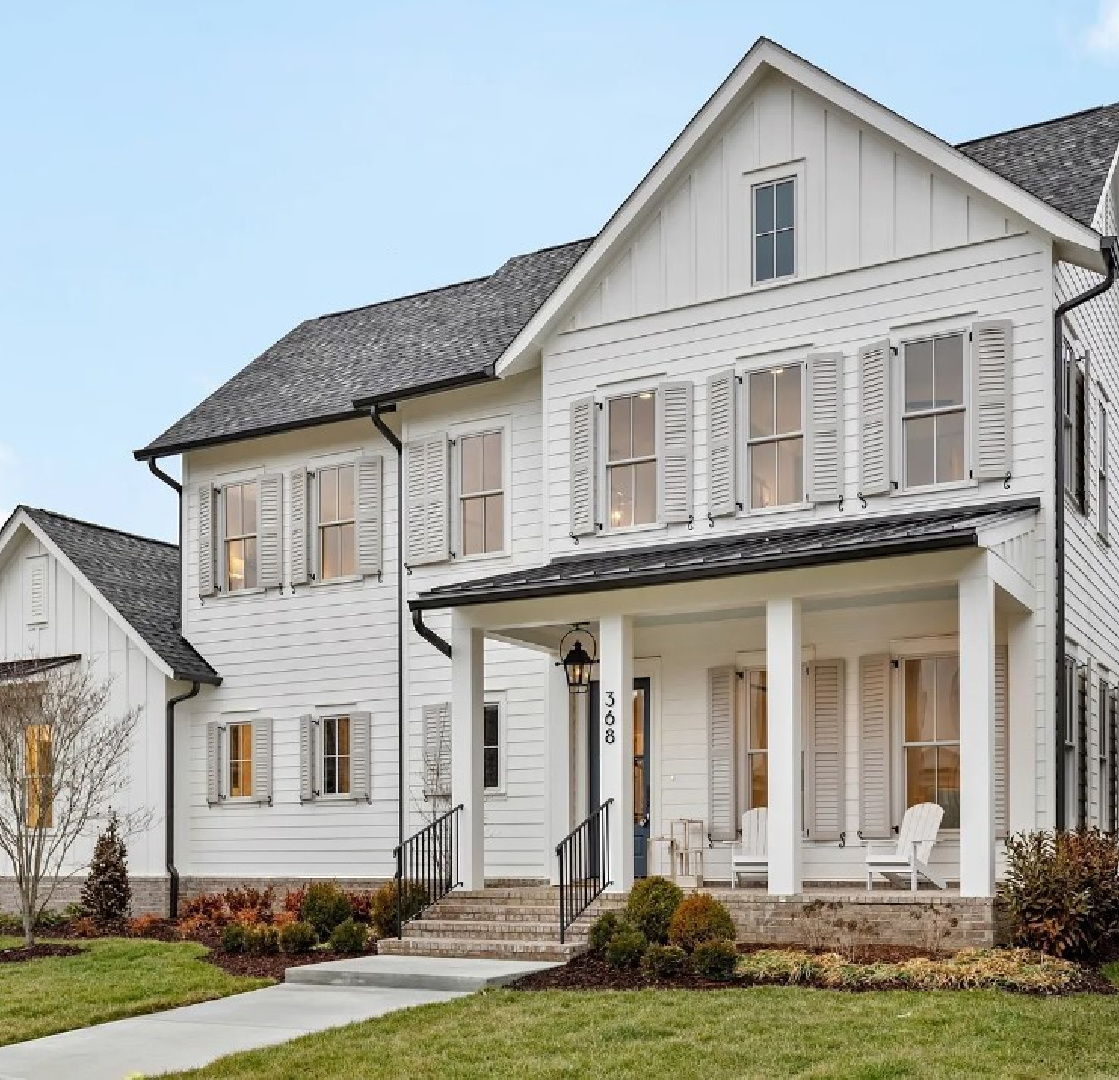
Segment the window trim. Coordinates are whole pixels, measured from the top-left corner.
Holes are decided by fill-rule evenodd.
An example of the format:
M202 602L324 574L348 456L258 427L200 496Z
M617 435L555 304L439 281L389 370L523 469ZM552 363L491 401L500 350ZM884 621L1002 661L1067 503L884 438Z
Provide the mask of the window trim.
M746 204L744 209L745 225L742 231L745 249L743 255L746 272L743 276L747 289L761 290L779 287L803 280L807 277L807 237L804 225L807 217L806 158L800 157L776 165L748 171L742 174ZM755 212L754 189L786 179L793 179L794 186L794 274L757 281L755 262Z
M1067 334L1063 339L1064 375L1063 383L1062 434L1066 436L1064 490L1065 498L1070 501L1074 512L1082 517L1086 516L1090 500L1088 488L1090 470L1089 457L1089 436L1091 396L1086 367L1087 352ZM1083 391L1084 402L1083 423L1078 423L1076 397L1079 389Z
M485 418L461 423L448 428L447 437L450 445L449 500L448 511L451 517L449 532L452 555L455 562L470 562L511 557L512 551L511 537L512 519L512 423L509 414L498 414ZM467 555L463 554L461 451L461 439L500 432L502 440L503 547L496 551L485 551Z
M739 381L736 391L738 395L738 409L741 418L737 449L740 481L738 494L739 515L752 517L806 509L814 505L807 499L808 473L807 440L808 405L807 400L807 356L799 356L784 363L771 357L753 358L749 366L736 373ZM751 376L778 368L798 365L801 369L800 394L800 423L799 436L802 448L801 491L802 499L794 502L755 507L751 505L752 484L750 468L750 448L754 445L798 437L796 433L756 439L751 439L749 434L750 410L749 384Z
M252 719L235 718L222 721L220 749L222 776L221 790L223 803L234 805L255 804L255 768L254 723ZM231 743L231 730L234 726L247 728L249 740L249 759L250 792L246 795L233 795L231 779L232 756ZM241 758L242 763L247 759Z
M658 426L660 378L614 386L596 393L595 398L599 413L599 464L597 469L601 503L602 533L625 534L662 529L668 527L659 520L657 491L660 481L661 460L658 452L660 443ZM651 456L628 458L614 462L610 461L609 431L610 402L624 398L634 398L647 393L651 394L654 404L653 452ZM625 526L612 524L610 502L610 471L612 467L637 464L652 460L654 467L654 517L653 521Z
M498 712L498 784L491 787L484 785L484 752L487 747L485 743L484 722L483 723L483 781L485 798L502 797L507 795L507 696L504 690L495 692L487 692L484 696L483 708L496 708Z
M353 791L353 721L351 713L344 711L336 711L314 716L312 722L315 729L315 735L313 747L313 766L316 770L313 787L316 793L312 802L356 802ZM328 793L324 790L326 777L325 726L328 722L341 720L346 719L350 726L349 752L345 757L350 761L348 791Z

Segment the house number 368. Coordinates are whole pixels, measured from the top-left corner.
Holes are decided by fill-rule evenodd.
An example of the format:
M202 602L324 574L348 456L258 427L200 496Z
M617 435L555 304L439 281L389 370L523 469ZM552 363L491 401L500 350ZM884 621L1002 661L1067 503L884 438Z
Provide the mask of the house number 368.
M616 740L616 730L615 732L616 718L613 711L615 704L615 697L614 693L608 691L605 696L606 711L603 717L604 727L604 742L608 745L614 744Z

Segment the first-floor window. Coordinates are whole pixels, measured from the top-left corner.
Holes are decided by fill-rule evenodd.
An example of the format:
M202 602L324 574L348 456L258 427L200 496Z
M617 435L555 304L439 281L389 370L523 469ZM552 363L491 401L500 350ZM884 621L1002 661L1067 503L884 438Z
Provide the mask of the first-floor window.
M1108 519L1109 513L1108 486L1108 437L1107 410L1102 402L1099 407L1098 420L1098 488L1097 492L1098 508L1098 530L1100 537L1106 541L1109 535Z
M907 808L922 803L936 803L944 809L943 828L958 828L960 823L960 753L959 749L960 711L959 655L907 659L903 661L903 679L905 804Z
M618 529L654 523L657 515L656 418L655 392L644 391L636 394L612 398L607 404L607 474L611 528Z
M1098 716L1097 720L1098 742L1098 796L1099 804L1098 819L1099 827L1105 830L1109 828L1108 815L1108 731L1107 715L1109 691L1106 679L1100 678L1098 685Z
M324 718L321 722L322 740L322 795L348 795L351 790L351 769L350 718L346 716Z
M1074 657L1065 656L1065 683L1066 693L1064 714L1064 744L1063 765L1065 772L1065 825L1070 828L1075 826L1077 819L1077 781L1078 777L1077 756L1077 665Z
M747 810L768 806L768 717L767 674L765 670L753 670L746 673L746 699L745 703L746 723L746 788Z
M501 788L501 705L496 702L488 702L484 705L483 720L483 759L484 787L488 790L495 790Z
M257 510L258 488L256 481L227 485L222 492L222 503L225 585L227 593L257 588Z
M227 731L228 759L227 775L228 783L228 798L250 798L253 793L252 740L252 722L229 723Z
M29 829L51 828L53 824L52 773L52 738L50 726L46 724L30 724L25 729L24 742L26 789L26 824Z

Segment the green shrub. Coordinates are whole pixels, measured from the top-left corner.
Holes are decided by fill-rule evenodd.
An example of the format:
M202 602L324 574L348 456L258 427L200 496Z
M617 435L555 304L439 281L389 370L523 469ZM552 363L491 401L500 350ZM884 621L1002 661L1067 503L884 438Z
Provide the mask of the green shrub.
M221 945L224 952L238 954L247 952L247 929L244 925L237 923L230 923L221 930Z
M252 955L274 955L278 953L280 948L279 933L276 928L270 925L258 925L245 928L245 950Z
M627 924L621 923L606 948L606 961L612 968L635 968L639 966L647 947L647 942L640 930Z
M131 889L128 876L126 846L119 830L119 818L115 812L111 812L106 830L98 836L88 874L81 890L82 915L89 917L100 930L122 929L129 915L131 901Z
M641 966L645 974L653 978L667 978L677 975L683 970L686 959L686 954L679 946L658 944L654 943L648 946L641 961Z
M309 953L317 943L317 936L312 926L305 922L294 922L283 926L279 932L279 942L282 952L288 955L303 955Z
M673 882L658 876L652 876L636 883L631 891L625 911L626 921L640 929L650 943L663 944L668 941L668 931L674 914L684 899L683 890Z
M1094 961L1113 957L1119 947L1119 838L1094 829L1071 832L1038 831L1011 836L1007 842L1007 869L1005 897L1012 943L1068 959Z
M372 894L369 905L369 923L377 939L396 935L397 903L397 884L395 880L385 884ZM405 923L420 913L428 905L428 894L425 888L418 883L405 883L401 896L401 917Z
M734 941L736 934L734 923L726 907L709 894L699 893L686 898L678 907L672 919L669 930L669 940L691 954L702 943L713 941Z
M732 942L724 940L708 940L697 945L693 954L693 963L698 974L709 978L722 981L728 980L733 977L737 961L737 950Z
M337 926L352 916L351 905L344 891L335 882L314 882L308 888L302 904L301 919L312 926L321 942L328 940L331 933Z
M589 931L589 946L591 951L595 953L603 953L618 930L621 922L613 911L606 911L595 920Z
M366 944L367 931L364 925L357 923L351 917L335 927L329 938L329 945L334 952L354 954L363 952Z

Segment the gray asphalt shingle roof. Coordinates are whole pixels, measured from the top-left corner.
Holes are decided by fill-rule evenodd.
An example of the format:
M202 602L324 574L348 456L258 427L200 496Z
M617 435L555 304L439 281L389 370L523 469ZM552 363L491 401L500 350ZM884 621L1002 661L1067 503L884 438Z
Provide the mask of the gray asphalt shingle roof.
M148 645L173 671L176 678L209 683L220 682L217 673L181 635L179 548L175 545L118 531L37 508L21 507L64 553Z
M977 545L979 529L1039 511L1040 501L1035 497L987 504L890 515L859 516L772 530L555 558L547 564L480 579L450 583L427 591L408 603L412 609L435 609L672 583L863 560L927 551L957 549Z
M1091 227L1119 142L1119 102L959 144L956 148L972 159L1082 224Z
M385 400L456 381L492 377L493 365L590 244L586 239L512 258L490 276L316 318L300 324L140 452L141 458L173 453L189 447L355 416L354 401L375 398Z

